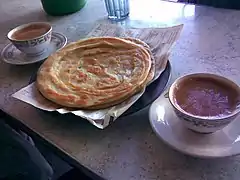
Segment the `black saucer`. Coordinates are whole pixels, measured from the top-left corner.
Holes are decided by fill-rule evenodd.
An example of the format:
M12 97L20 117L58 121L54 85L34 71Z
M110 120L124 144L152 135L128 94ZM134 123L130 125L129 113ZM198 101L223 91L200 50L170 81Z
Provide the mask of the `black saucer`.
M127 110L122 116L126 116L137 112L142 109L146 107L159 97L164 90L169 81L171 73L171 65L169 61L168 62L166 68L159 78L152 83L147 87L145 92L140 99ZM30 80L29 84L35 81L36 79L36 74L34 74L30 79Z

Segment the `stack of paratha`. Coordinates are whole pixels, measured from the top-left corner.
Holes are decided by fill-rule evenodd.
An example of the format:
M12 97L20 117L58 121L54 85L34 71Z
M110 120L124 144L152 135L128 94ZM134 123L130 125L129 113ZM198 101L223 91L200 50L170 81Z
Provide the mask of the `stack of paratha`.
M42 95L52 101L65 107L73 107L83 109L100 109L110 107L122 102L141 90L153 79L155 70L154 65L154 60L148 45L141 41L136 39L128 38L123 39L111 37L101 37L97 38L91 38L72 43L61 50L52 55L43 63L38 72L37 79L37 86Z

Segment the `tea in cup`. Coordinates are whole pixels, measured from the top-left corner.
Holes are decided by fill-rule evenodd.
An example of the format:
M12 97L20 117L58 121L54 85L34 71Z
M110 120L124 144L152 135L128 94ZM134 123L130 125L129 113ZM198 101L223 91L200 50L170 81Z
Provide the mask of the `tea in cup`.
M13 29L9 32L7 36L8 38L13 44L19 50L27 55L32 56L38 56L44 53L47 49L51 41L52 27L49 23L43 22L32 22L34 23L30 23L19 26Z
M221 129L228 125L231 122L239 115L240 109L240 87L236 84L228 79L217 75L205 73L198 73L184 76L176 80L171 86L169 92L169 99L176 113L185 126L190 129L197 132L204 133L211 133Z

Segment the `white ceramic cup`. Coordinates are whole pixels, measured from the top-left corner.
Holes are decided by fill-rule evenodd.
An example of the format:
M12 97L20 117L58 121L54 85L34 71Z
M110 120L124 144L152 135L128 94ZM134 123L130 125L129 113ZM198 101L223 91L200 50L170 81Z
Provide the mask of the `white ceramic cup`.
M49 23L45 22L34 22L22 25L21 25L11 30L7 35L8 39L11 41L14 46L22 52L30 56L38 56L44 53L47 49L51 41L52 27ZM37 33L39 34L33 37L28 37L28 35L32 32L28 32L32 29L33 31L35 27L35 30L39 30L42 29L42 33ZM17 34L25 31L26 31L24 35L25 35L25 38L18 38Z
M240 90L239 86L230 80L226 78L217 75L206 73L198 73L196 74L192 74L181 77L176 80L171 86L169 92L169 99L172 106L176 114L180 119L186 127L196 132L203 133L212 133L223 128L233 121L239 114L240 112L240 104L237 105L235 110L233 111L229 114L221 116L206 117L193 115L183 110L176 102L175 97L175 93L177 88L181 87L180 84L184 81L188 79L195 78L205 78L215 80L222 83L227 87L234 88L238 94L238 98L240 102L239 96L240 98Z

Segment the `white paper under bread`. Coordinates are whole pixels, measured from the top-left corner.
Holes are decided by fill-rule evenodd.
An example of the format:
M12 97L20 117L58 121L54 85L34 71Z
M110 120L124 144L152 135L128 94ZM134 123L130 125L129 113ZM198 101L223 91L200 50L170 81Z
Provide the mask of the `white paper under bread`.
M170 51L170 49L178 38L181 32L183 25L165 28L153 28L129 29L125 29L121 27L116 25L102 24L97 24L93 30L89 33L87 37L109 36L122 37L131 37L141 39L149 45L154 56L156 61L156 69L155 76L153 81L157 79L165 69ZM136 94L126 101L113 107L99 110L82 110L72 111L58 105L48 100L41 95L37 89L34 82L33 83L23 88L14 94L12 96L37 108L47 111L57 111L62 114L68 113L72 113L85 119L86 119L95 126L101 129L106 127L115 120L126 111L141 97L145 90L145 89L140 92Z

